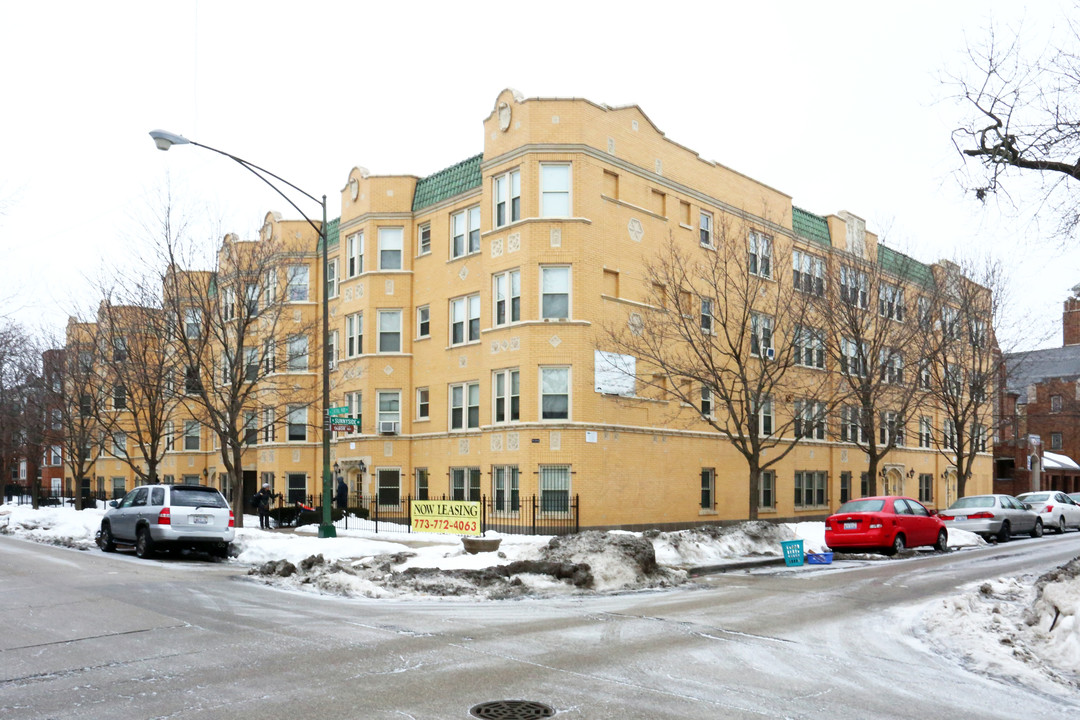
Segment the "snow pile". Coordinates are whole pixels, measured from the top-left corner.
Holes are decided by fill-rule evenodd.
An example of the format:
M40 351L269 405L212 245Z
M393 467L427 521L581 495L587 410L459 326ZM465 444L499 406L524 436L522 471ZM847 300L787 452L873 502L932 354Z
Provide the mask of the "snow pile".
M37 542L84 550L89 550L96 547L94 540L95 534L100 525L104 510L90 509L78 512L68 507L42 507L35 511L31 505L4 504L0 509L0 534L13 535Z
M796 526L789 524L779 525L763 521L752 521L729 526L705 526L688 530L672 532L646 531L643 535L653 541L657 563L674 567L686 567L716 565L735 558L770 556L780 556L781 541L796 539ZM800 526L821 525L822 546L824 533L823 523L801 523ZM807 550L811 542L805 542Z
M925 639L946 655L957 657L968 668L1002 679L1034 685L1046 691L1062 685L1080 689L1080 624L1076 621L1080 610L1080 557L1032 581L1032 576L1002 578L982 583L963 593L943 600L926 611L924 621L927 634Z

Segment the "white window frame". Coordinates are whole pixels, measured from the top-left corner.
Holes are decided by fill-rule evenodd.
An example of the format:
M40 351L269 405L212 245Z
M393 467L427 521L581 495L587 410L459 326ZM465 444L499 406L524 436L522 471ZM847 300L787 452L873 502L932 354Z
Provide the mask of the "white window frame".
M710 388L703 383L700 388L700 413L704 418L713 419L714 406L713 395Z
M286 298L289 303L299 302L308 302L310 299L310 268L306 265L291 265L287 267L287 275Z
M538 393L538 414L540 422L569 422L572 418L572 368L567 365L557 365L555 366L541 366L537 369L539 374ZM565 417L545 417L544 399L548 396L558 397L566 396L566 406ZM565 377L565 392L545 392L545 379L549 374L553 377L563 373Z
M517 513L520 509L520 473L517 465L494 465L492 469L492 483L493 511L497 513Z
M794 421L793 428L795 437L813 440L826 440L826 413L824 404L816 401L796 400L794 404Z
M359 420L361 424L352 425L350 430L340 434L345 435L356 435L362 433L362 392L360 391L345 392L345 405L348 409L348 417L355 420Z
M713 229L713 213L705 210L700 210L699 215L699 239L701 247L710 248L715 248Z
M858 377L865 377L867 370L866 366L867 361L865 357L865 345L861 346L850 338L842 338L841 343L841 372Z
M921 416L919 420L918 447L923 448L931 448L933 445L933 436L932 419L928 416Z
M420 387L416 389L416 420L421 421L426 421L430 419L430 391L428 387Z
M268 444L276 441L276 412L274 408L270 407L265 407L262 412L262 421L263 425L262 429L263 443Z
M538 492L540 496L540 514L547 516L565 515L570 512L572 497L572 471L570 465L539 465ZM565 501L557 500L556 495L565 496Z
M804 509L824 507L828 505L828 473L824 471L795 471L793 478L794 498L794 508L799 509ZM810 502L806 502L809 497Z
M276 373L276 346L273 338L267 338L263 343L263 355L264 375L268 376Z
M174 422L170 420L165 423L163 427L163 432L165 443L165 452L172 452L175 448L175 427Z
M841 407L841 417L840 436L841 442L858 443L860 442L865 443L868 439L866 428L862 416L862 411L860 407L851 405Z
M775 425L774 404L772 396L765 396L757 401L753 401L752 416L756 420L758 428L758 433L760 437L771 437L775 431Z
M776 495L775 472L770 470L765 470L760 472L759 477L759 482L758 503L759 509L775 510L776 504Z
M450 330L449 343L451 347L480 342L480 320L481 312L480 293L450 299ZM455 340L455 332L459 327L462 335L460 340Z
M493 274L492 292L493 326L498 327L508 325L520 321L521 297L520 269L514 269Z
M308 410L306 406L300 405L287 405L285 418L286 426L286 434L285 438L287 442L308 442ZM303 431L303 437L292 437L294 428L301 428Z
M887 445L895 434L896 438L895 447L904 447L904 431L905 431L903 419L898 412L889 410L879 412L879 443L883 446Z
M881 348L879 352L879 359L880 377L881 381L891 384L902 385L904 381L904 367L903 358L899 349L893 348Z
M403 311L400 309L381 309L377 311L378 354L394 354L403 352ZM386 318L396 317L397 321L397 329L385 329ZM385 349L384 341L388 341L396 334L396 339L397 349Z
M851 266L841 264L840 271L840 286L839 290L842 301L865 310L868 306L868 281L866 273Z
M452 214L450 218L451 227L450 234L451 240L450 245L451 259L456 259L480 253L480 237L481 215L480 206L477 205Z
M699 475L700 483L700 509L708 511L716 509L716 471L714 467L702 467Z
M352 278L361 275L364 271L364 234L362 231L349 235L346 240L347 262L347 277Z
M277 277L277 271L273 269L269 269L266 273L263 291L263 307L268 308L276 302Z
M200 337L201 332L202 319L200 309L193 307L186 307L184 310L184 337L193 339Z
M201 427L199 422L195 420L184 420L183 447L184 451L197 451L201 450Z
M451 432L461 432L479 429L480 387L478 382L449 384L448 393L448 427Z
M363 312L358 312L346 316L345 321L346 347L346 358L355 358L363 355Z
M521 209L520 205L521 193L520 169L514 169L493 177L493 202L492 215L494 229L518 222L521 218Z
M416 339L430 338L430 305L423 305L416 308Z
M383 226L378 228L377 234L379 271L392 271L404 269L403 256L403 239L404 231L403 227ZM393 262L394 252L397 259L395 268Z
M773 318L767 314L751 312L751 355L757 357L768 357L771 351L775 352L773 345Z
M450 472L450 483L451 499L456 500L476 501L481 499L481 489L482 475L479 467L451 467Z
M520 370L515 368L492 371L492 411L491 420L492 424L504 424L520 422ZM500 419L500 408L502 412L502 419Z
M705 297L700 297L700 326L703 334L710 335L714 334L715 320L712 311L713 301Z
M399 429L401 426L401 390L376 390L376 431L380 428L383 422L394 422ZM397 405L397 409L383 409L384 399L389 403L396 401Z
M539 193L541 218L566 218L573 217L573 199L572 195L573 179L572 164L567 162L541 162L540 167L540 183ZM561 187L562 183L556 183L562 178L556 177L555 170L565 169L565 188Z
M327 261L327 275L326 279L328 298L338 298L338 277L337 273L338 263L338 259L334 258Z
M958 440L955 423L950 419L944 419L942 429L942 447L955 450Z
M748 273L766 279L772 279L772 237L755 230L750 230L748 234Z
M902 323L904 319L904 294L903 289L900 285L884 282L879 283L879 316Z
M420 223L417 229L417 257L431 254L431 222Z
M793 264L793 286L796 290L819 297L823 297L825 285L825 263L822 257L797 249L792 252Z
M573 303L572 283L573 281L571 265L540 265L540 311L541 319L548 320L567 320L572 317ZM564 315L549 314L545 306L545 298L549 296L555 297L566 295L566 310ZM565 291L555 288L549 291L547 279L550 273L553 278L557 276L557 271L565 271Z
M795 332L793 341L794 363L801 367L816 369L825 369L825 348L823 334L813 328L805 326L798 326ZM809 362L806 361L809 356Z
M110 454L116 457L122 458L127 456L127 434L121 431L111 433L110 439L111 450Z
M294 335L287 338L287 358L286 367L288 372L307 372L310 365L310 347L307 335Z
M228 322L236 318L236 292L234 287L230 286L223 289L222 296L222 305L221 309L223 320Z

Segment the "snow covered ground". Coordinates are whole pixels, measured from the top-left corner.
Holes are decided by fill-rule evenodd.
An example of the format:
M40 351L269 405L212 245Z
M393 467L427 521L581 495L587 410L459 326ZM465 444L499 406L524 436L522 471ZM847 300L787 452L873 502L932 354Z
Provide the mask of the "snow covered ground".
M688 582L690 568L782 557L781 541L802 539L807 552L826 551L823 523L774 524L762 521L673 532L586 532L564 538L487 534L502 539L498 552L468 554L459 537L424 533L378 533L353 517L334 539L318 539L315 525L292 531L261 531L254 516L245 516L246 527L238 530L231 562L248 567L253 580L292 589L358 597L387 598L469 597L495 600L525 596L548 596L672 587ZM995 579L927 607L921 629L928 643L976 671L1036 685L1080 686L1080 558L1045 575ZM35 541L91 551L104 509L77 512L70 508L33 508L8 504L0 506L0 533ZM986 544L978 537L956 529L949 534L952 548ZM883 556L844 555L837 559L837 570L852 560L877 559ZM797 571L813 572L816 566L808 565Z

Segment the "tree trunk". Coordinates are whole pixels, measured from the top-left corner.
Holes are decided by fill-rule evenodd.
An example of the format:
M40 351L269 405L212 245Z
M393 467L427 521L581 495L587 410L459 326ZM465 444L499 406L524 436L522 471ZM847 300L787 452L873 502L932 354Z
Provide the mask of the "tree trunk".
M760 492L760 481L761 471L757 464L751 464L750 471L748 519L752 521L758 519L758 511Z

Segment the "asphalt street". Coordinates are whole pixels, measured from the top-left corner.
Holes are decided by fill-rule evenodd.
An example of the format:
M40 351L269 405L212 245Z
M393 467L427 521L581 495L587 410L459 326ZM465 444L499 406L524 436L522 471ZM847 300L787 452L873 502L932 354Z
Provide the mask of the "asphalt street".
M596 597L473 602L460 599L417 601L347 599L274 589L248 576L240 565L188 559L138 560L132 555L69 550L0 537L0 609L4 617L0 654L0 717L24 720L73 718L334 719L468 718L472 705L491 700L532 700L557 709L559 718L830 718L1030 718L1075 716L1080 710L1077 696L1041 694L1018 684L979 676L932 652L918 637L919 607L979 579L1051 569L1080 553L1080 532L1062 536L901 560L794 570L775 568L710 575L691 588Z

